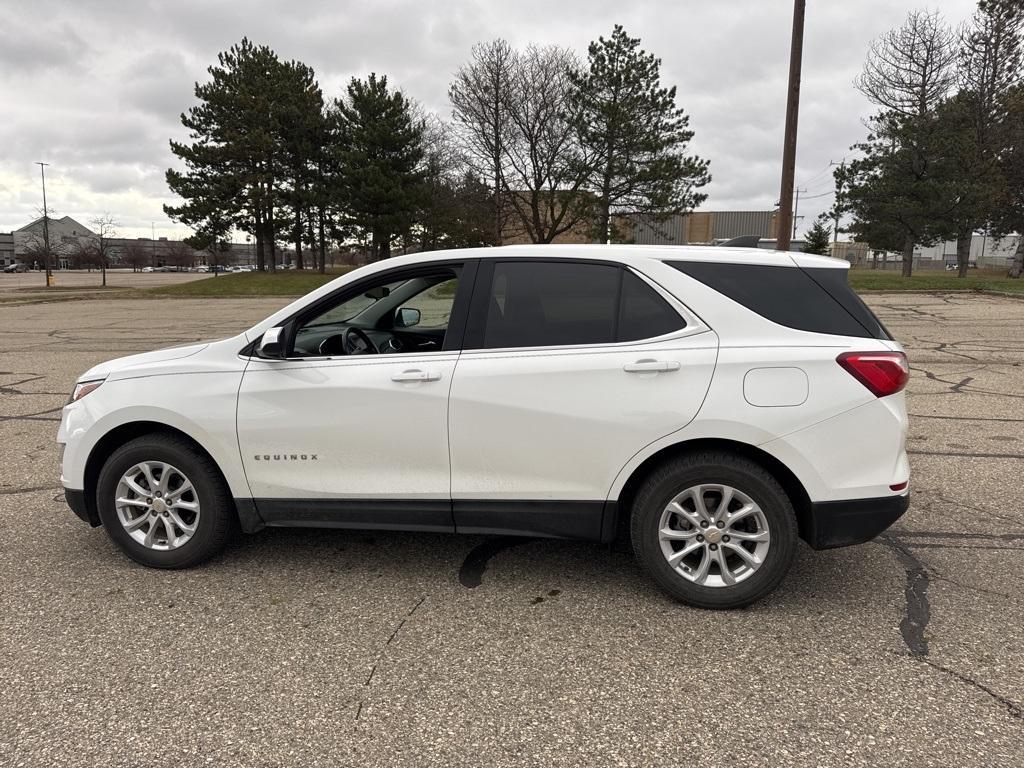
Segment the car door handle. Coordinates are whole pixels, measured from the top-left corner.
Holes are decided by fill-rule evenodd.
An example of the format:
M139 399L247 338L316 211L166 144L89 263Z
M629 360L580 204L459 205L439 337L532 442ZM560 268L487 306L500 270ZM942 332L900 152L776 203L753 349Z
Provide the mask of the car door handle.
M624 371L632 373L669 372L679 370L681 366L678 361L661 361L650 359L642 359L632 363L628 363L623 366Z
M429 372L418 369L410 369L392 375L391 380L395 382L422 382L437 381L441 379L441 374L438 372Z

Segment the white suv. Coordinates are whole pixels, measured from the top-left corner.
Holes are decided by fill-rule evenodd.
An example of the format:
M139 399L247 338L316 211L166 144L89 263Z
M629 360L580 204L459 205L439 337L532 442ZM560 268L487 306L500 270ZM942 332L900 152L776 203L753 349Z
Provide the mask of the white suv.
M666 592L696 606L722 608L749 604L777 587L790 566L799 537L818 549L869 541L905 512L909 496L904 393L909 368L901 348L847 285L845 261L789 253L701 247L514 246L410 255L359 268L307 295L235 338L121 358L95 367L80 377L62 417L58 440L65 445L62 478L70 508L94 526L102 525L129 557L153 567L178 568L199 564L219 551L235 528L250 532L269 526L310 526L560 537L607 542L627 527L638 559Z

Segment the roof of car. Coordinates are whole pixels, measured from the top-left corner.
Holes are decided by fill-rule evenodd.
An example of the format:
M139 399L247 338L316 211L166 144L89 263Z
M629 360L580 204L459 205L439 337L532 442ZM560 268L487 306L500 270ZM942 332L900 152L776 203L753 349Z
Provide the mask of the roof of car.
M754 248L736 248L690 245L673 246L669 245L567 244L530 244L416 253L406 257L411 261L434 260L453 258L533 258L540 257L615 260L624 256L661 260L700 261L773 266L791 266L829 268L849 268L849 263L845 260L791 251L785 252Z

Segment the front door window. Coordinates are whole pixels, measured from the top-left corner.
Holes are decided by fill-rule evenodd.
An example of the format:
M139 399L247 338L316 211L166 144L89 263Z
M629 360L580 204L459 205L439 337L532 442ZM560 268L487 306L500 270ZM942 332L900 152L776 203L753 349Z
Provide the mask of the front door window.
M343 294L336 303L300 323L296 332L293 351L295 357L371 354L388 354L436 351L442 350L459 282L456 272L450 268L442 268L434 272L419 274L405 279L383 278L379 284L362 287L356 294Z

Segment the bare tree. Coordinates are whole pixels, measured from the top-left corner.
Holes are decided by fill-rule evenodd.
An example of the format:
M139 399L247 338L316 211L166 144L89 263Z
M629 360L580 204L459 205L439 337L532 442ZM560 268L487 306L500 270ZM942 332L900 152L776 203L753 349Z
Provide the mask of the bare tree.
M478 44L473 47L470 62L459 69L449 89L449 98L453 106L455 120L462 133L471 163L477 172L491 183L494 208L494 240L497 245L501 244L507 220L507 212L502 197L504 182L506 147L509 140L510 126L508 107L511 93L515 53L506 41L498 39L491 42Z
M118 223L111 214L107 213L95 217L90 220L95 236L91 238L93 249L98 261L102 276L102 286L106 287L106 272L112 251L111 240L118 236L117 229Z
M151 262L151 250L138 242L129 242L121 249L121 261L132 268L133 272L139 271Z
M68 243L64 250L64 254L73 268L78 269L85 269L90 272L101 267L100 257L97 251L95 241L90 238L81 238L71 243Z
M166 251L166 262L169 266L173 266L178 269L185 269L194 266L196 255L195 251L187 244L181 241L173 241L168 244Z
M29 234L25 241L21 245L20 249L21 253L20 256L23 262L30 268L40 267L44 269L48 259L52 257L52 248L48 249L42 234L33 232Z
M579 68L579 61L571 51L556 46L538 47L532 45L514 59L507 109L511 129L504 149L507 165L504 182L507 200L529 238L535 243L548 243L583 222L591 222L594 215L592 199L581 192L590 177L592 162L581 142L570 112L573 108L570 72Z
M880 37L871 44L863 72L855 81L856 86L876 105L905 118L921 120L933 112L937 106L949 93L956 81L955 63L957 58L956 35L937 11L918 10L910 12L904 24Z

